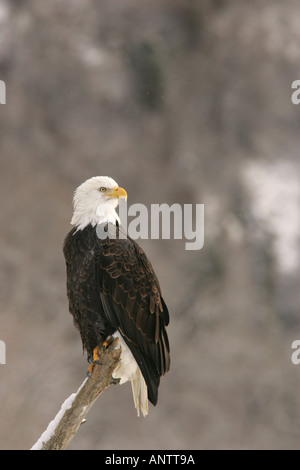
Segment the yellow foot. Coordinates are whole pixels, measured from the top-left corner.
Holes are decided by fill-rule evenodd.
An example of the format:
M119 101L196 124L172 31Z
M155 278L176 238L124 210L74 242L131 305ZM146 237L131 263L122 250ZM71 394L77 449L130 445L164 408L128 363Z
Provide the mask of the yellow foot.
M101 359L99 353L100 351L98 346L96 346L93 351L92 356L92 360L90 365L88 368L87 374L90 378L91 377L95 364L103 365L102 364L100 360Z
M111 336L105 340L102 344L103 349L107 349L112 343L113 341L113 337Z
M100 359L99 351L99 347L98 346L94 348L93 353L93 363L96 363L101 364Z
M87 374L90 378L91 377L95 364L97 364L102 365L101 358L101 352L106 349L111 345L113 341L113 337L108 337L102 344L102 351L100 347L96 346L93 350L92 354L91 363L89 367L88 368Z
M95 364L93 363L92 362L88 368L87 375L89 377L91 377Z

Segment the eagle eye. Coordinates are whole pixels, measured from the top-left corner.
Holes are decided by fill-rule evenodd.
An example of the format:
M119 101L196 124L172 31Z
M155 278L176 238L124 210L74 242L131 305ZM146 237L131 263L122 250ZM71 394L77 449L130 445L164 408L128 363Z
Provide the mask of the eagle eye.
M106 192L106 188L104 187L100 187L99 190L101 192Z

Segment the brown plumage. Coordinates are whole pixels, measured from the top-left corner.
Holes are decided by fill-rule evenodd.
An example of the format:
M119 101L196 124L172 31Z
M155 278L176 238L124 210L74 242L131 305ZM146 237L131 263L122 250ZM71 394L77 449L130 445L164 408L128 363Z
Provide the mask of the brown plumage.
M151 264L141 247L133 240L128 237L119 237L119 227L107 225L108 235L106 239L98 239L96 227L89 224L81 230L73 228L67 236L64 245L64 252L67 268L67 289L70 311L74 318L74 322L80 332L84 349L90 354L96 346L101 344L110 335L118 331L131 351L139 367L147 385L149 400L155 405L157 401L157 396L160 377L168 371L170 366L169 344L166 329L169 322L169 315L167 307L162 297L160 286ZM112 238L109 232L113 229L116 233L116 238Z

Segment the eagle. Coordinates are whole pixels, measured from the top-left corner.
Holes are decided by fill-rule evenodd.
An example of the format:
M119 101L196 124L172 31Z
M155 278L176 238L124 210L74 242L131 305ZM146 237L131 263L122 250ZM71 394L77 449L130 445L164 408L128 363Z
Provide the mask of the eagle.
M89 370L91 374L93 365L97 360L97 351L99 347L104 347L114 338L118 338L121 348L121 356L112 377L122 384L130 380L135 407L139 416L141 411L144 417L148 414L148 399L154 406L157 404L160 379L170 368L170 349L166 328L169 323L169 312L161 292L160 284L151 264L142 248L122 230L119 216L116 211L121 197L127 199L127 192L109 176L95 176L85 181L75 190L73 200L73 215L71 221L72 228L64 240L63 251L66 263L67 291L70 312L73 317L75 327L79 330L83 347L91 364ZM107 236L98 235L106 232Z

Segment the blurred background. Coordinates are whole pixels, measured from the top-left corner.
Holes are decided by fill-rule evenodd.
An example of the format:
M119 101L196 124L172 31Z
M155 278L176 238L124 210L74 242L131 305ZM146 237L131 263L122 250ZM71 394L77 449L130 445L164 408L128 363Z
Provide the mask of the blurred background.
M109 388L98 400L68 449L300 449L300 367L291 363L291 343L300 337L299 241L300 225L300 108L291 103L291 83L300 77L300 6L298 0L251 0L240 2L233 0L121 0L50 0L0 0L0 79L6 82L6 105L0 105L0 225L0 339L6 343L6 365L0 365L0 449L30 449L55 416L64 400L82 384L88 365L82 351L81 340L68 311L62 243L70 227L73 190L82 182L93 175L109 175L128 191L128 203L205 203L205 243L201 251L185 251L184 240L141 240L159 278L171 316L169 334L172 357L171 371L161 380L158 406L150 408L149 417L137 419L129 384Z

